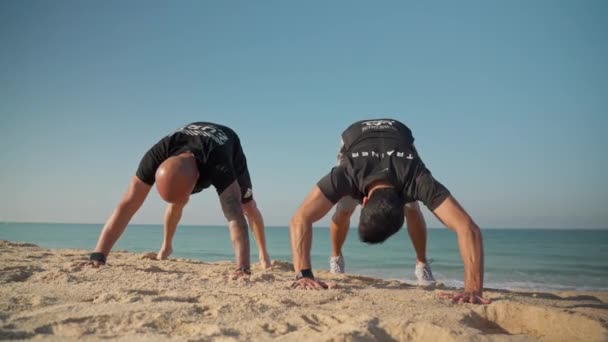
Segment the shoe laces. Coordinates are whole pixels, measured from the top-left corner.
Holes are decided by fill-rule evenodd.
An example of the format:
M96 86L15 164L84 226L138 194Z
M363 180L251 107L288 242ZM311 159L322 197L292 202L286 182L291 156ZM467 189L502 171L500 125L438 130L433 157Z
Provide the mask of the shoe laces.
M422 267L418 267L418 265L422 265L417 263L417 268L421 268L420 269L422 273L423 279L427 280L428 279L434 279L430 266L433 261L432 259L428 259L426 263L424 263Z

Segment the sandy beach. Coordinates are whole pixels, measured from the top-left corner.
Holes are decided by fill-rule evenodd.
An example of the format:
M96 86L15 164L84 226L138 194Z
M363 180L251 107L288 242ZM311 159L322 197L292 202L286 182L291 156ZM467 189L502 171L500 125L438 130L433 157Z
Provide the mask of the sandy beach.
M289 288L293 278L292 265L284 261L274 261L272 270L265 271L255 268L250 279L231 280L226 277L234 267L230 262L211 263L182 259L162 261L142 259L142 254L113 252L106 267L96 269L80 266L89 253L84 250L51 250L28 244L0 241L0 339L86 340L111 339L128 341L145 340L207 341L274 340L303 341L531 341L608 341L608 292L571 292L537 293L522 291L488 290L484 294L494 302L486 306L455 304L437 297L438 291L450 291L455 289L424 290L399 282L349 275L332 275L324 271L315 271L318 279L337 282L339 289L319 291L293 290Z

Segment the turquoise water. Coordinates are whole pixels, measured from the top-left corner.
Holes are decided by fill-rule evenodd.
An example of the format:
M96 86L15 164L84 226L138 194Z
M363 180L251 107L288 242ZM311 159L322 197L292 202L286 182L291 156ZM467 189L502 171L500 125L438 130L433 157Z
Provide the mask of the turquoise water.
M539 230L517 229L487 230L483 231L486 261L486 287L543 290L608 290L608 230ZM356 230L351 230L344 247L348 273L414 282L413 272L415 255L406 231L402 231L381 245L369 245L359 242ZM0 223L0 239L33 243L46 248L78 248L92 250L103 225L97 224L68 224ZM188 258L209 261L234 260L227 228L215 226L179 226L174 241L174 257ZM429 229L428 253L436 279L452 286L462 286L463 272L455 234L445 229ZM133 252L156 251L162 239L162 225L130 225L114 248ZM266 227L268 249L272 259L291 261L288 227ZM312 262L315 269L328 269L328 257L330 252L329 229L320 227L313 230ZM252 238L252 260L257 261L257 250Z

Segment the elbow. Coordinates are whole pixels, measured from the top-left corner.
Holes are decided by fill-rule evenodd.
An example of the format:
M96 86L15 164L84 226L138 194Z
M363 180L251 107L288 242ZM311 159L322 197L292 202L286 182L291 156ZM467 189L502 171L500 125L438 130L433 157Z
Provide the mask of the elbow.
M468 235L472 236L475 241L481 241L482 239L482 234L480 228L475 223L471 221L467 226L467 228L466 230Z

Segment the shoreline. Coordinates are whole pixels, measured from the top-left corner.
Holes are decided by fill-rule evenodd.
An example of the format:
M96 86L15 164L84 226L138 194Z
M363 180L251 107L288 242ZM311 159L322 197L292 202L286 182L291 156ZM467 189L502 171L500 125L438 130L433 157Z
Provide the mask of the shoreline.
M456 290L448 287L437 290L421 289L399 281L352 275L332 275L325 271L316 271L316 276L322 280L337 282L339 289L319 291L290 290L289 286L293 278L292 265L286 262L274 261L272 270L263 271L255 267L249 280L225 280L233 267L232 262L205 262L183 259L160 261L142 259L142 254L114 251L109 266L96 269L81 266L89 251L73 249L47 249L31 244L0 241L0 339L37 339L66 340L111 338L121 340L286 340L426 340L463 341L473 339L484 341L538 340L557 341L608 341L608 291L521 291L486 289L483 295L493 300L492 304L485 306L452 303L437 297L437 292Z
M562 291L567 290L590 291L608 291L608 270L602 260L608 259L608 253L600 242L608 239L608 232L553 231L551 240L546 238L546 231L528 230L520 232L513 230L487 230L484 236L486 270L485 287L501 289L524 289L532 291ZM370 246L359 242L356 234L349 234L344 248L348 273L415 283L414 267L416 257L406 232L395 236L381 246ZM100 227L75 225L13 224L0 229L0 239L34 243L46 248L92 248L98 240ZM207 261L234 260L227 227L199 227L181 226L174 242L174 258L186 258ZM463 269L454 234L446 229L430 229L427 246L427 256L431 261L435 278L449 286L462 286ZM127 230L114 248L136 252L158 251L162 239L162 225L134 226ZM291 252L288 232L285 227L269 227L266 232L268 250L272 258L291 262ZM315 239L311 253L312 266L314 270L328 269L328 259L331 248L327 228L313 228ZM257 260L256 247L251 245L252 260Z

